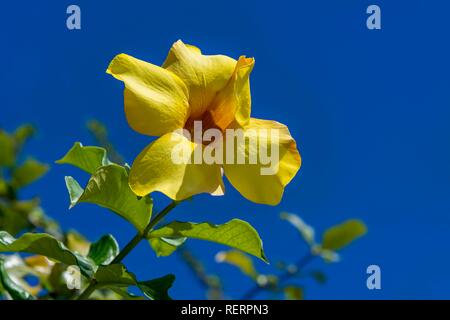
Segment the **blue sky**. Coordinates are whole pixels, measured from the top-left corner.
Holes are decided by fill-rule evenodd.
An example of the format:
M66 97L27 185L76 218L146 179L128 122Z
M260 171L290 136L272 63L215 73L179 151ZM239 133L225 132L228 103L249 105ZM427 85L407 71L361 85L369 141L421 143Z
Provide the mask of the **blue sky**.
M252 116L276 120L289 126L302 154L303 165L298 175L286 189L283 201L275 207L254 204L246 200L228 184L225 197L200 196L176 209L169 217L179 220L223 222L235 217L249 221L260 233L270 261L294 261L306 252L294 229L278 218L281 211L297 213L321 232L329 226L354 217L363 219L369 227L368 235L344 250L340 264L313 263L310 268L325 270L330 280L324 286L306 282L306 296L311 299L448 298L450 259L448 251L450 216L450 72L447 17L450 4L444 1L359 1L245 1L125 1L48 1L3 3L0 24L2 70L0 74L1 127L11 130L26 121L39 127L39 134L29 145L28 152L42 161L52 163L66 152L74 142L94 143L85 128L85 122L93 117L102 121L110 128L110 138L130 163L150 139L131 130L126 123L123 111L122 84L104 73L109 61L121 52L158 64L162 63L172 43L179 39L198 46L207 54L222 53L236 58L243 54L255 57L256 63L251 80L253 106ZM83 173L69 167L52 165L51 171L44 179L24 190L23 197L39 194L47 213L60 220L64 228L76 228L93 240L106 233L113 233L122 245L134 234L132 227L106 210L85 204L69 211L63 176L71 175L85 182L87 178ZM204 294L178 256L157 259L144 242L125 261L142 280L173 272L178 279L171 292L174 298L203 298ZM238 297L252 284L232 267L215 263L213 257L222 246L190 240L189 246L205 263L209 271L221 274L229 296ZM382 9L382 30L370 31L365 27L366 7L377 3ZM66 9L69 4L80 5L82 13L82 30L70 31L66 29ZM366 287L366 266L378 264L382 272L382 291L369 291ZM163 195L155 195L156 208L162 208L168 201ZM269 271L269 267L255 260L258 270Z

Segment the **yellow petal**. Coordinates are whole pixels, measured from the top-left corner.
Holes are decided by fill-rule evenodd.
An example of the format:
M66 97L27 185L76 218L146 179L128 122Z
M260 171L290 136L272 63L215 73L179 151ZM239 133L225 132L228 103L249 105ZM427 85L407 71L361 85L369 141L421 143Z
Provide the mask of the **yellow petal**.
M210 110L208 110L214 124L223 130L236 121L238 125L243 126L247 125L250 120L251 104L251 99L249 77L254 65L254 59L241 56L238 61L234 72L231 79L224 89L219 92L211 105Z
M124 54L120 54L113 59L106 72L125 83L124 100L126 117L131 127L138 132L146 135L159 136L184 126L184 124L189 116L188 93L186 86L180 78L173 73L162 68Z
M214 164L209 165L204 163L198 164L188 164L178 159L174 161L174 156L185 154L189 160L193 160L195 150L202 150L204 146L193 143L182 135L174 132L164 135L146 147L135 160L130 172L129 183L132 190L139 196L144 196L152 192L157 191L161 192L174 200L182 200L199 193L208 193L218 195L223 188L223 184L220 165Z
M189 90L189 101L191 108L191 118L196 119L200 118L210 105L218 91L222 90L227 84L233 74L236 64L236 60L223 55L203 55L197 47L186 45L179 39L172 47L162 67L171 71L181 78L187 86Z
M249 124L243 128L243 135L247 142L243 144L234 139L235 151L234 157L232 163L227 159L225 159L224 170L226 176L234 187L246 198L254 202L264 204L275 205L280 202L286 185L293 179L301 165L301 158L294 140L291 136L287 127L275 121L263 120L251 118ZM245 163L241 164L237 163L239 151L245 156ZM270 156L276 154L271 152L278 151L278 156L270 160ZM270 175L267 168L272 166L273 170ZM262 153L269 156L267 159L262 158ZM250 164L252 159L256 159L255 164ZM248 141L259 141L256 145ZM230 139L226 135L227 139L227 144ZM227 151L227 158L229 153L229 148ZM272 150L267 154L267 150Z

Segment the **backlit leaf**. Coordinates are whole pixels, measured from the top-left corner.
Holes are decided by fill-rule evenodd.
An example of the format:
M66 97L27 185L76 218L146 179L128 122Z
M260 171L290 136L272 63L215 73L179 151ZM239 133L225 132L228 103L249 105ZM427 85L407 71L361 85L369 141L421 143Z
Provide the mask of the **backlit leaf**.
M84 190L74 178L70 176L66 176L65 179L66 187L68 191L70 199L70 205L69 209L70 209L76 205L82 195L84 191Z
M161 237L163 238L153 238L149 240L150 245L157 255L158 257L161 256L168 256L172 254L175 250L185 242L187 238L183 237L184 238L165 238Z
M148 236L149 239L165 237L163 238L180 238L185 237L210 241L229 246L255 256L267 262L263 249L262 242L256 230L247 222L238 219L234 219L222 225L216 225L206 222L202 223L182 222L176 221L151 232Z
M89 252L91 243L83 236L77 232L73 230L71 230L66 233L65 238L65 243L69 250L76 252L84 256L87 256Z
M122 287L126 287L136 285L137 281L136 280L135 275L127 271L124 265L120 264L114 264L105 266L100 265L95 274L95 278L97 282L100 286L111 285Z
M49 169L48 165L39 162L33 159L28 159L21 165L14 170L12 174L12 185L16 188L20 188L32 183L42 177Z
M0 231L0 252L22 252L42 255L54 260L70 265L77 265L83 274L89 277L93 275L93 265L89 260L76 253L72 252L66 248L64 244L47 234L31 233L26 233L17 239L13 237L8 233L4 231Z
M0 129L0 166L11 166L14 164L15 160L15 145L13 140L9 134L4 131Z
M30 138L36 133L36 129L31 125L30 124L26 124L19 127L15 130L13 135L18 145L21 146Z
M82 202L93 203L111 210L134 225L141 233L145 228L150 220L152 209L152 200L148 197L139 198L133 193L128 184L128 174L125 168L116 164L112 164L100 168L92 175L84 191L72 177L66 177L66 185L69 192L72 207L78 203Z
M250 277L254 279L259 275L255 268L253 262L249 256L240 251L234 250L230 250L228 251L222 251L216 254L216 261L220 263L227 263L235 266L240 269L241 272Z
M111 164L111 163L107 157L106 150L103 148L92 146L83 146L80 142L76 142L73 146L67 153L64 157L56 161L56 163L61 164L69 164L77 167L91 174L92 174L99 168L103 166Z
M322 248L330 250L337 250L341 249L349 244L356 239L366 234L367 230L366 226L362 221L353 219L352 220L348 220L338 225L332 227L325 231L323 235Z

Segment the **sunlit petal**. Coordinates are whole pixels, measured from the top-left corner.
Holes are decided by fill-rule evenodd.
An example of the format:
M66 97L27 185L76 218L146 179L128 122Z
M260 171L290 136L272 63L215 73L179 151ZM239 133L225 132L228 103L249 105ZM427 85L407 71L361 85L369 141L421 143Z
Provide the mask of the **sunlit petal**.
M152 192L157 191L161 192L174 200L182 200L199 193L208 193L218 195L223 191L223 185L220 165L215 164L208 165L204 163L196 164L188 164L182 161L174 161L174 157L179 155L179 151L184 151L187 158L193 160L193 154L197 148L203 149L203 145L197 145L178 133L168 133L159 138L144 149L135 160L130 172L129 182L130 186L135 193L140 196L144 196Z
M120 54L113 59L106 72L125 83L124 100L126 117L131 127L138 132L146 135L159 136L183 126L189 116L188 93L187 87L180 78L173 73L165 69L132 57L125 54Z
M162 67L171 71L181 78L187 86L189 90L189 101L191 108L191 117L195 119L200 118L210 105L217 93L226 86L233 74L236 64L236 60L223 55L203 55L197 47L186 45L179 39L172 47Z
M235 143L235 154L234 163L224 163L224 171L226 176L234 187L246 198L254 202L264 204L275 205L280 202L286 185L293 179L301 165L301 158L294 140L291 136L287 127L275 121L263 120L251 118L249 123L244 129L244 137L248 140L243 144ZM272 152L267 153L268 149L278 151L278 162L275 158L268 162L264 163L261 159L261 154L272 155ZM237 152L242 152L245 156L245 163L241 164L237 163ZM250 164L250 159L256 156L257 160L256 164ZM267 174L269 166L274 168L273 174ZM272 137L272 132L278 132L278 138ZM248 141L259 141L256 145ZM260 143L264 141L267 143Z
M251 99L249 77L254 65L254 59L241 56L236 65L235 70L230 80L224 89L221 90L217 95L208 111L212 119L212 123L223 130L236 121L241 126L247 125L250 120L251 104Z

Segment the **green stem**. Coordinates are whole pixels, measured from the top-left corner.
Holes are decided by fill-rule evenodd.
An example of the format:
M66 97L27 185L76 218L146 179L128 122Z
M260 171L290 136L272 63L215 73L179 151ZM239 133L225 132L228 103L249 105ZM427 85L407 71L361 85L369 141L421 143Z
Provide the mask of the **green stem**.
M172 210L177 206L179 202L175 201L171 203L155 216L146 227L142 233L138 232L127 244L117 257L113 260L111 264L116 264L121 262L140 242L147 237L148 233L152 230L154 226L158 223Z
M93 278L90 282L89 286L81 293L82 294L75 299L77 300L87 300L90 296L97 288L97 281L94 279Z
M181 202L179 201L173 201L155 216L149 223L145 228L143 232L138 232L125 246L120 252L118 256L110 264L116 264L121 262L141 241L145 239L150 231L171 211ZM94 278L89 285L77 299L78 300L84 300L88 299L91 294L96 290L97 283Z
M112 264L120 263L140 242L143 238L143 233L142 235L139 231L125 246L111 263Z

